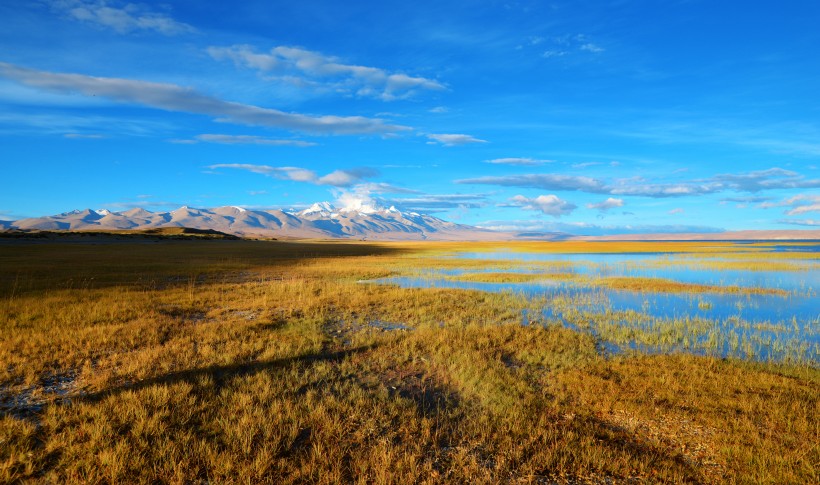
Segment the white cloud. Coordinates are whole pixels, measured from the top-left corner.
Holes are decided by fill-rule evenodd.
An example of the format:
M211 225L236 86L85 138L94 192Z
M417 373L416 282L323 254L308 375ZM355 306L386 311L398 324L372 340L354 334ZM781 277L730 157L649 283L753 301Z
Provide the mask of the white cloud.
M820 195L808 194L799 194L779 202L764 202L757 206L761 208L782 207L791 207L791 209L786 210L783 214L790 215L798 215L813 212L820 212Z
M50 3L54 9L63 13L73 19L109 28L119 33L126 33L143 30L150 30L166 35L173 35L194 32L194 28L187 24L176 21L166 14L151 11L146 7L139 4L102 0L56 0Z
M675 208L673 209L668 211L668 214L673 215L682 214L686 211L682 208Z
M411 76L401 73L391 73L383 69L342 63L338 58L317 52L295 47L283 46L274 47L267 52L258 53L251 45L235 45L228 47L210 47L206 50L215 60L230 60L238 66L250 68L268 74L275 75L274 79L296 81L307 77L305 86L313 85L318 87L328 85L335 91L349 92L359 96L374 97L389 100L409 97L419 90L442 90L446 87L437 81L428 78Z
M78 74L56 73L31 69L6 63L0 63L0 75L25 85L51 92L67 92L80 93L87 96L98 96L122 102L137 104L170 111L203 114L217 117L217 121L226 121L241 124L272 127L310 133L343 134L386 133L409 129L405 127L386 125L382 120L355 116L348 117L332 116L311 116L227 101L200 93L193 89L172 84L116 78L95 77Z
M559 50L546 50L542 55L542 57L547 58L561 57L564 56L568 54L568 52Z
M485 207L487 198L487 194L426 194L415 197L390 199L390 203L398 207L419 212L443 211L445 210L461 208L466 209Z
M535 237L543 233L552 233L558 235L585 235L589 236L623 234L650 234L673 233L715 233L724 232L722 228L703 226L675 225L599 225L583 222L565 222L538 220L497 220L482 222L476 225L482 228L500 231L520 231L534 233Z
M243 164L216 164L206 167L212 170L216 169L225 168L244 170L277 178L287 180L310 183L318 185L327 185L337 187L347 187L353 185L363 179L369 177L376 176L376 171L369 168L361 168L341 170L336 170L324 176L318 176L314 171L298 167L276 167L265 165Z
M723 202L734 202L739 204L760 203L768 201L772 199L771 197L749 196L744 197L728 197L720 199Z
M561 199L555 195L541 195L532 199L521 195L517 195L510 199L509 203L500 205L504 207L519 207L525 210L536 210L557 218L562 216L571 214L577 207L576 205Z
M479 139L469 135L461 134L427 134L428 138L445 146L454 146L479 143L487 143L486 140Z
M597 54L603 53L605 49L599 45L589 41L587 36L582 34L564 35L549 38L549 48L542 53L542 57L547 58L555 58L573 55L582 52ZM530 45L539 45L543 43L544 39L539 41Z
M382 194L386 193L401 194L416 194L420 193L419 191L386 183L380 182L369 182L356 185L362 190L366 190L370 193L377 193Z
M605 50L601 47L595 44L591 43L584 43L586 44L582 44L579 48L580 50L589 52L594 53L600 53L604 51Z
M581 163L574 164L570 167L577 169L581 169L590 167L595 166L602 165L602 162L585 162Z
M798 215L807 213L812 212L820 212L820 201L819 201L812 204L804 205L799 206L786 212L786 215Z
M236 135L214 134L195 135L193 139L179 139L171 140L172 143L189 144L194 144L199 142L203 142L225 144L251 144L258 145L287 146L308 147L317 145L316 143L299 140L277 139L273 139L252 135Z
M328 174L317 179L316 182L320 185L327 185L339 187L345 187L353 185L362 179L377 174L373 169L354 169L352 170L336 170Z
M529 158L523 158L512 157L508 158L501 158L489 160L484 161L487 163L496 164L510 165L531 166L535 166L554 162L554 160L535 159Z
M603 193L608 189L602 181L590 177L578 176L572 176L557 174L527 174L525 175L501 176L488 176L469 179L456 180L456 183L463 184L484 184L553 190L586 191L586 192Z
M606 200L598 203L589 203L585 206L590 209L596 209L601 212L605 212L612 208L623 207L624 203L623 199L613 198L607 198Z
M730 190L752 192L776 189L801 188L811 188L820 187L820 179L807 179L799 173L778 168L737 174L720 174L710 178L672 183L657 183L647 182L641 177L614 180L609 182L598 178L557 174L531 174L500 176L489 176L458 180L454 182L462 184L483 184L551 190L562 190L614 195L628 195L658 198L690 196L709 194Z
M810 219L782 219L777 222L781 223L795 225L816 227L820 227L820 220Z

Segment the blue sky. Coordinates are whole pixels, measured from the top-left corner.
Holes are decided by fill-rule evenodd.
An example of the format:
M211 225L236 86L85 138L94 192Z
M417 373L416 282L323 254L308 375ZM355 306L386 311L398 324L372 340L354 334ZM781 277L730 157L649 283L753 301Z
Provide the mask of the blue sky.
M595 234L629 232L812 228L820 224L820 3L814 1L531 1L391 2L351 1L123 2L111 0L5 0L0 11L0 220L52 214L80 208L169 210L182 205L198 207L300 208L322 199L341 204L370 199L454 221L491 228Z

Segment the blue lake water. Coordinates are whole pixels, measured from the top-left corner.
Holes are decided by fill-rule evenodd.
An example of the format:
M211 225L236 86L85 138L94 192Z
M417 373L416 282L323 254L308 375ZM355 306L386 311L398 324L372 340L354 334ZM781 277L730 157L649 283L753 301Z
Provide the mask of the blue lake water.
M688 351L729 355L767 360L793 359L820 366L820 300L816 291L820 286L819 258L787 260L802 268L796 271L721 269L697 266L699 260L685 254L665 253L635 253L561 254L534 252L492 251L455 253L452 257L517 262L513 270L420 270L420 275L378 279L371 282L417 288L446 288L498 292L512 292L531 298L570 302L573 310L586 312L593 321L617 322L624 314L622 325L631 325L644 331L666 332L665 326L675 325L675 320L698 321L691 336L685 334L691 330L679 330L668 346L660 351ZM705 285L764 288L785 290L789 294L699 293L660 293L648 291L627 291L606 289L592 284L597 278L634 277L658 278ZM485 272L521 272L545 275L543 279L518 283L490 283L458 280L459 274ZM818 252L820 242L813 245L768 245L764 251L742 256L747 261L766 261L766 251L782 251ZM574 327L559 309L567 306L546 303L541 317L560 321ZM582 275L580 279L549 279L549 273L568 272ZM643 348L637 342L626 342L626 347ZM602 345L610 349L618 347L604 339Z

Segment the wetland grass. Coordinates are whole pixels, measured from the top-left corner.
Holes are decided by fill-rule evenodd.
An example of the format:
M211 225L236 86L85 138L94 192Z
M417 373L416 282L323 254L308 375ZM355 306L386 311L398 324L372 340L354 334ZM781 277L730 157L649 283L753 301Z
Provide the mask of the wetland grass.
M721 285L710 285L686 283L660 278L632 277L609 277L595 280L591 284L612 289L643 292L666 293L685 293L689 294L708 293L721 293L755 295L773 295L786 296L790 294L787 290L776 288L742 287L734 285L725 286Z
M50 244L0 244L0 440L0 482L36 482L471 483L525 482L816 483L818 479L818 401L820 382L817 366L758 363L681 354L603 358L595 335L573 330L540 316L545 305L569 313L578 301L528 297L520 294L360 284L361 280L416 273L415 261L432 259L456 245L251 242L247 241L163 241L150 243ZM642 316L607 314L601 317L575 309L578 325ZM401 329L369 324L377 321L402 323ZM674 245L673 249L696 250L692 245ZM549 248L526 243L522 249Z

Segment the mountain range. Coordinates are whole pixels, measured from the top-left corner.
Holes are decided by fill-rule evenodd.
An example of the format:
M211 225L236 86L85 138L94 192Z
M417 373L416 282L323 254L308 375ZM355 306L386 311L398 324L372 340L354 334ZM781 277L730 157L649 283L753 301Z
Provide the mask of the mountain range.
M83 231L128 230L143 230L164 227L183 227L214 230L243 237L306 238L346 238L376 240L493 240L506 238L510 235L466 225L449 222L435 217L414 212L402 212L393 207L386 208L369 205L359 205L354 208L337 208L327 202L314 204L305 210L294 212L279 210L254 210L231 206L203 209L184 206L170 212L152 212L139 207L117 213L105 209L95 210L89 209L72 211L51 216L23 219L5 223L3 228L30 231L34 230Z
M372 204L360 203L340 209L327 202L320 202L300 211L266 210L255 210L232 206L203 209L184 206L169 212L151 212L140 207L118 212L102 209L76 210L56 215L10 221L0 221L0 231L83 231L148 230L162 228L185 228L216 231L241 237L291 239L336 239L341 238L390 241L411 240L466 241L495 240L586 240L590 241L631 240L820 240L820 230L756 230L709 233L622 234L603 236L587 236L553 232L500 232L446 221L433 216L410 211L401 211L392 206L387 208Z

